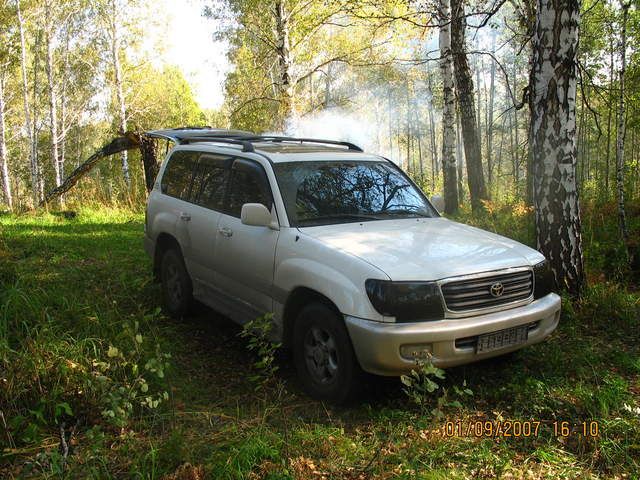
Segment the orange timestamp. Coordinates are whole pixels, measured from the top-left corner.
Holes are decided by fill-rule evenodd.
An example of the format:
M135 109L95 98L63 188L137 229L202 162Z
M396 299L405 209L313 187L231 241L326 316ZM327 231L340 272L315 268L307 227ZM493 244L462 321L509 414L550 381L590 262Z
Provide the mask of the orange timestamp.
M446 421L442 428L442 435L446 437L527 437L538 436L541 424L541 421L527 420L522 421L516 420L504 420L496 421L486 420L466 421L459 420L455 421Z
M440 433L445 437L475 437L480 438L513 437L522 438L539 436L544 425L542 421L532 420L466 420L446 421L440 429ZM581 435L585 437L597 437L599 433L599 425L597 421L585 421L578 423L574 423L567 421L556 421L550 424L552 434L557 437L568 437L574 435Z
M594 438L599 436L599 422L594 420L589 421L583 421L578 423L574 423L567 421L555 421L552 423L554 436L559 437L567 437L575 435L580 435L584 437L590 437Z

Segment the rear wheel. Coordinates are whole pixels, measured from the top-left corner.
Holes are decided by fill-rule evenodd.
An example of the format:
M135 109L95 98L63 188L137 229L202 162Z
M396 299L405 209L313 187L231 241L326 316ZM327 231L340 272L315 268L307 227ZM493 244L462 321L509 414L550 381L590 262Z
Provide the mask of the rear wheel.
M161 278L163 302L166 311L173 317L179 318L187 314L193 302L192 291L192 283L185 266L181 253L174 249L170 249L164 252L161 262Z
M352 399L359 390L363 379L363 374L356 357L347 330L341 317L332 309L321 303L313 303L303 308L299 314L294 327L294 361L300 381L309 395L320 400L324 400L334 403L344 403Z

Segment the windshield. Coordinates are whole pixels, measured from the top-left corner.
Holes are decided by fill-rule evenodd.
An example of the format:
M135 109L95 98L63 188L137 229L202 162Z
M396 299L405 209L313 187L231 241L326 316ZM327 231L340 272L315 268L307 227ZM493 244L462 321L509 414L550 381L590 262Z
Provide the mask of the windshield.
M379 161L344 162L318 161L320 162L291 162L274 164L274 168L287 213L291 226L310 226L403 218L433 217L437 215L424 196L408 179L405 175L389 162Z

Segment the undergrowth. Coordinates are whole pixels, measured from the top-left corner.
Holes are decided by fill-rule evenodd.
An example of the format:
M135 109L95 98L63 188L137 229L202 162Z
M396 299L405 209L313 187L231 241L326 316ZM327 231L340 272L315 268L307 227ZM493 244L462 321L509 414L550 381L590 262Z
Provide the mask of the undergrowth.
M579 300L564 299L560 327L547 341L503 358L440 371L422 363L411 381L373 379L357 405L339 408L312 401L299 390L289 357L274 350L257 322L248 336L227 320L204 308L180 322L169 319L158 310L160 294L152 279L150 262L142 250L143 215L126 210L99 208L75 208L76 217L52 213L0 217L0 474L1 478L302 478L637 478L640 473L640 296L627 269L615 254L617 242L615 219L603 207L586 206L584 224L585 255L590 285ZM532 244L531 212L515 204L494 206L481 218L462 211L457 219ZM525 437L446 435L446 423L495 422L540 421L538 435ZM596 437L579 435L582 422L598 422ZM565 437L554 434L554 421L571 423L571 434ZM631 219L632 228L638 233L637 218Z

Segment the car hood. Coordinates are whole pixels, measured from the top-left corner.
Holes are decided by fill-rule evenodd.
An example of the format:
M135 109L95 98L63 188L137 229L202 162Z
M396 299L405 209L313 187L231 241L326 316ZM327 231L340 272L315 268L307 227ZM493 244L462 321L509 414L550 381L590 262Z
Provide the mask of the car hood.
M540 253L518 242L480 229L441 218L413 218L375 221L299 228L302 233L318 240L331 247L358 257L383 271L393 281L420 280L436 280L449 277L515 267L533 265L545 259Z

